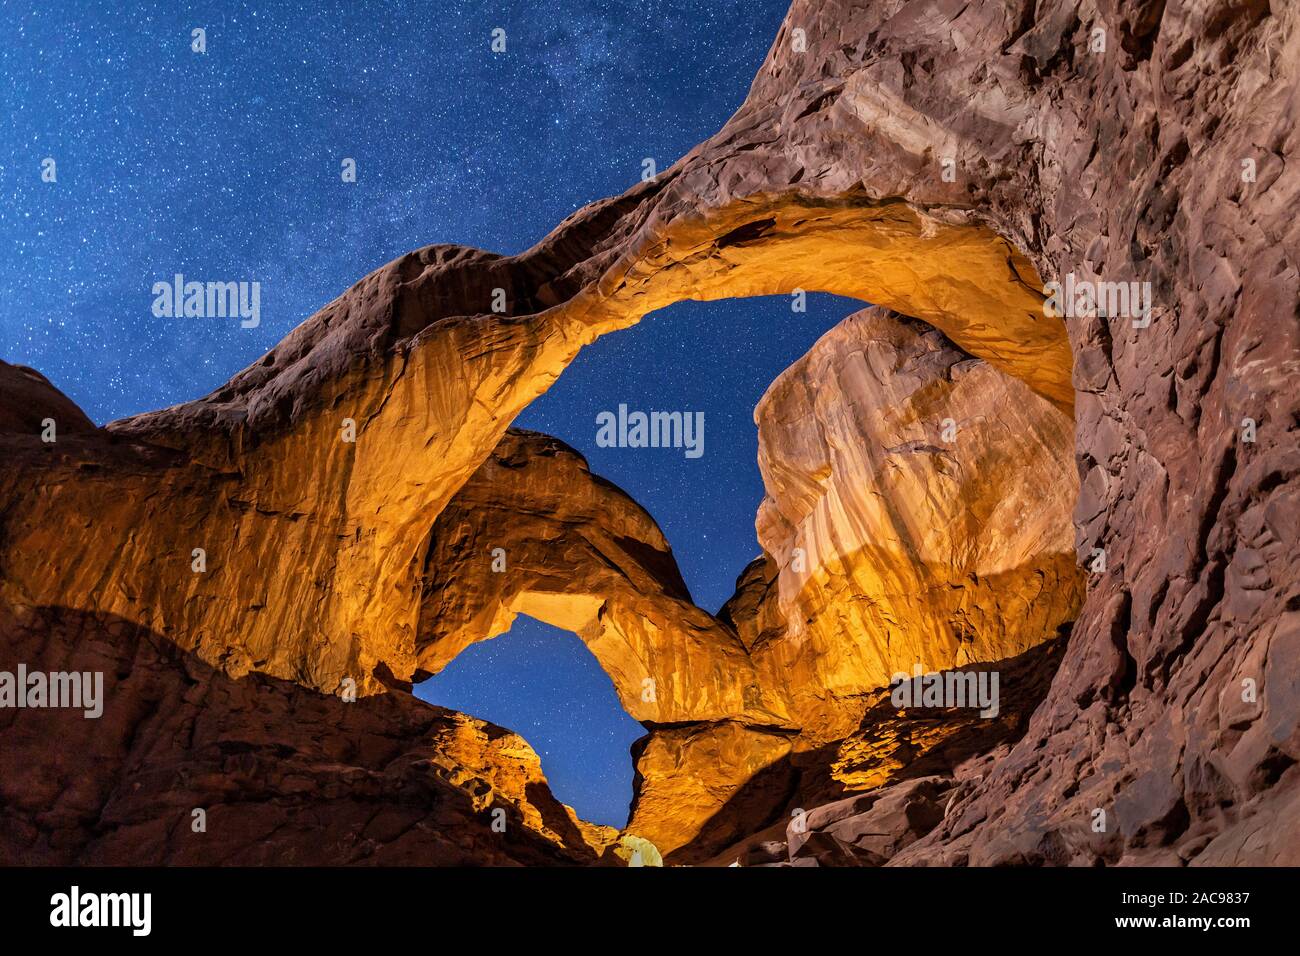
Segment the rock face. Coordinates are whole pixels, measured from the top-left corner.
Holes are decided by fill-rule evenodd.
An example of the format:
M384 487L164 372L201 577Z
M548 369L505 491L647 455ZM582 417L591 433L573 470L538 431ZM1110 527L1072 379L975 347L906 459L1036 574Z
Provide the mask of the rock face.
M1066 649L1068 629L1013 659L975 665L974 670L1000 674L1001 691L997 716L984 717L972 707L900 707L888 688L862 695L857 704L857 726L841 738L817 747L791 747L788 755L749 781L726 811L714 815L705 829L677 854L678 860L712 866L790 865L882 866L940 824L948 806L967 792L1024 736L1032 715L1046 695ZM873 814L849 825L855 833L812 837L828 823L869 813ZM801 844L806 838L811 844L805 852Z
M884 3L796 0L745 102L724 128L650 183L578 211L535 247L513 258L448 245L419 249L365 278L207 398L95 429L38 375L4 366L0 603L13 621L9 647L55 640L45 611L91 618L113 648L138 628L249 691L275 680L321 704L351 685L384 701L459 640L428 627L431 529L501 442L516 413L548 386L583 345L674 301L820 289L861 298L934 326L957 348L1073 416L1079 495L1073 515L1076 555L1095 570L1058 673L1022 739L957 789L941 822L914 842L892 841L890 863L1296 863L1300 768L1300 585L1295 565L1300 507L1300 303L1300 167L1295 127L1300 9L1293 4L1140 2ZM777 741L802 722L784 679L765 678L761 661L800 641L865 673L894 653L825 646L830 631L783 618L791 608L825 610L849 593L831 576L853 552L816 553L811 572L793 572L779 542L794 543L817 511L800 508L759 522L776 552L749 568L730 610L738 641L758 676L759 696L736 711L715 673L680 678L680 698L711 719L650 740L644 766L680 767L674 754L733 759L732 733L763 738L740 764L754 776L704 795L711 774L684 771L682 801L714 816L678 829L676 839L723 843L744 822L706 808L749 805L752 828L769 826L791 787ZM959 600L921 606L890 582L854 577L900 620L855 612L853 623L911 620L937 636L942 661L972 657ZM55 797L43 782L23 777L27 846L91 846L99 825L45 813ZM611 602L610 656L653 644L631 588ZM977 615L976 638L998 654L1033 641L1033 630ZM546 603L542 585L496 591L479 582L488 617ZM780 476L773 503L819 500L817 472ZM971 548L939 562L964 575L993 547L978 530L948 543ZM847 502L811 520L819 542L851 527ZM705 661L713 627L699 618L687 650L654 654ZM1103 295L1084 295L1046 307L1041 277ZM751 727L754 707L776 711L783 702L795 727ZM902 467L910 495L946 481ZM653 781L645 773L638 808L667 805ZM552 596L593 637L592 616ZM828 663L819 663L835 690L855 685ZM491 314L495 288L507 290L509 314ZM852 434L823 414L818 436ZM57 444L41 442L46 417L56 422ZM886 541L908 521L876 522ZM286 785L329 792L322 777ZM1111 822L1101 834L1090 826L1100 808ZM146 691L119 699L142 708Z
M754 652L765 672L784 679L801 725L810 728L834 701L885 686L895 672L934 671L1017 656L1076 617L1085 591L1074 553L1070 516L1077 493L1071 419L1018 381L955 348L938 331L874 308L845 319L773 383L758 405L759 462L767 492L756 519L759 543L780 569L769 595L777 607L756 612L786 622L784 634Z
M789 670L796 659L817 671L825 655L863 656L872 634L846 632L828 646L789 633L772 587L750 608L738 598L721 621L692 605L667 543L651 518L620 490L590 473L580 454L548 436L511 430L438 516L427 537L417 644L419 674L436 672L470 643L504 632L519 612L579 633L611 676L626 706L651 732L636 748L637 788L627 839L642 839L680 861L697 860L734 842L799 799L830 799L866 779L875 787L891 774L861 774L862 749L850 732L870 709L861 692L886 682L868 669L857 672L855 684L828 695ZM116 821L87 819L57 838L71 847L63 857L39 844L39 798L14 805L26 811L13 858L54 859L204 860L210 844L177 844L176 800L227 815L221 801L251 790L272 806L268 820L292 816L279 802L340 785L294 763L313 759L302 736L308 729L347 751L374 756L378 724L325 735L309 719L292 712L261 718L264 733L254 748L279 759L272 781L239 779L211 794L183 782L204 770L203 757L151 761L150 785L134 792L132 823L118 842L103 844L88 834ZM579 822L549 796L534 754L516 737L460 715L422 712L401 679L380 667L374 674L413 713L388 730L385 754L405 740L408 763L461 790L471 809L459 826L481 829L494 804L516 808L521 827L542 840L560 861L594 860L610 846L610 835ZM848 398L837 391L823 410L904 420L925 418L906 402L919 387L935 398L962 396L951 388L952 366L989 368L957 351L938 334L875 310L844 322L774 387L773 395L797 394L810 365L904 355L928 376L881 392L889 368L877 367L876 389ZM24 434L9 436L17 454L42 481L10 486L13 514L30 515L32 532L53 533L69 524L40 528L32 496L57 487L63 501L83 503L87 529L104 522L104 513L90 514L106 480L136 491L123 497L128 506L176 466L176 457L149 447L124 446L92 427L77 438L38 447ZM764 444L827 448L832 441L822 431L785 433L775 412L784 407L799 428L820 420L786 397L765 401ZM468 859L453 847L407 837L424 849L382 848L348 831L333 848L345 860L417 858L421 851L448 863ZM138 756L118 742L88 781L100 791L113 792ZM294 683L256 680L292 695L295 708L332 713L350 705ZM185 662L183 672L155 676L161 697L212 669L176 645L169 660ZM241 689L254 673L232 647L210 679ZM80 618L86 646L112 651L116 629L88 612ZM188 739L189 712L159 716L150 733ZM66 651L58 642L21 658L22 641L12 651L33 668L63 659ZM863 598L852 582L827 597L822 609L829 615ZM860 471L826 474L825 487L836 498L861 481ZM351 781L389 774L389 756L378 767L362 756L345 776ZM50 408L66 401L45 382L13 369L10 382L48 391ZM1017 398L1053 422L1062 415L1025 389ZM229 826L249 841L268 824L239 817ZM771 618L772 632L764 641L745 641L751 622ZM220 706L257 708L257 697L241 692ZM485 859L513 859L492 834ZM327 860L292 842L282 852L304 859ZM831 760L826 743L847 735L847 751ZM292 773L299 791L281 792L280 774ZM817 560L830 561L838 544L827 538ZM983 424L975 424L962 448L976 448ZM989 653L1003 645L994 639L970 652ZM866 443L857 432L833 440ZM167 838L138 834L162 826ZM238 742L240 721L225 716ZM895 510L902 515L914 504L900 499ZM980 411L987 419L1006 414L994 408ZM804 705L800 718L791 717L794 702ZM1017 384L993 371L990 381ZM277 736L278 720L295 725ZM863 381L861 369L843 377ZM158 802L155 787L171 796Z
M505 633L520 613L579 635L611 678L626 712L642 722L656 724L735 720L762 726L789 724L782 697L761 687L750 656L733 631L693 604L668 544L654 520L620 489L590 472L582 456L555 438L512 429L438 517L430 533L418 639L419 667L435 674L471 643Z
M822 89L786 82L782 39L749 100L727 127L654 181L576 212L535 248L512 258L446 245L414 251L363 279L222 388L200 400L109 425L119 443L173 452L173 471L150 482L176 488L120 503L100 546L83 549L59 575L37 567L20 583L26 600L83 606L94 589L97 607L172 636L210 662L226 661L333 693L349 679L369 693L381 690L380 668L407 680L418 670L417 638L423 546L433 520L496 446L513 416L551 383L582 345L675 300L821 288L887 305L939 327L960 347L1012 372L1062 407L1070 406L1070 355L1063 321L1045 316L1030 261L983 223L977 210L958 208L965 193L934 174L935 195L901 200L896 164L878 185L873 151L887 141ZM192 577L187 558L196 547L206 550L210 573ZM291 557L299 571L292 579L258 572ZM494 288L507 291L508 315L491 313ZM119 545L134 529L137 545L125 559ZM14 544L41 551L34 537ZM51 505L74 513L80 502Z
M833 75L903 109L875 111L881 132L895 140L863 173L894 161L899 193L917 201L939 189L899 128L947 127L971 205L1035 262L1043 276L1151 282L1156 314L1147 328L1122 315L1067 319L1075 360L1077 456L1083 485L1075 517L1080 557L1105 549L1107 570L1093 580L1059 676L1023 741L950 810L944 824L893 862L1297 862L1300 844L1260 839L1294 817L1299 738L1292 652L1296 631L1297 397L1293 386L1300 346L1297 222L1287 213L1300 194L1294 114L1300 43L1294 6L1155 4L1035 4L1010 13L990 5L953 7L955 18L917 15L915 5L886 5L848 14L839 4L795 5L786 27L807 24L808 34L861 38L811 57L782 54L782 38L755 88L789 89ZM1102 835L1090 828L1093 808L1108 809L1111 827ZM1094 27L1108 31L1105 53L1087 52Z
M943 819L946 803L951 793L951 785L941 778L920 778L897 786L842 800L819 807L791 823L787 829L787 852L792 865L799 866L815 862L819 866L883 865L904 848L931 831Z
M638 794L630 826L652 835L675 862L699 861L790 810L849 792L877 787L955 743L987 751L1023 724L1047 688L1040 669L1001 669L1008 695L1019 702L990 724L970 712L931 719L919 710L901 719L880 691L896 672L930 672L1018 658L1075 618L1083 599L1083 577L1076 565L1069 519L1077 492L1070 418L1024 385L956 348L938 331L874 307L843 320L773 384L758 405L759 460L768 494L760 508L756 527L766 555L747 570L720 618L736 630L749 652L762 688L779 689L789 716L786 728L709 724L658 732L638 750Z
M34 369L0 363L0 433L39 435L47 428L47 422L54 422L57 427L51 436L56 440L60 427L64 433L93 433L97 428L72 401L60 392L42 375Z
M419 663L423 672L436 673L471 643L505 633L520 612L579 635L611 678L624 708L651 731L636 747L636 798L627 833L648 839L660 851L674 851L688 843L754 774L788 752L793 733L783 684L760 678L750 654L732 629L692 603L666 540L653 520L621 490L591 473L579 453L549 436L512 429L439 516L430 534L419 631ZM743 834L747 816L732 809L728 815L731 840Z
M627 829L653 841L669 863L692 863L705 859L767 824L782 811L795 793L800 778L793 761L798 735L793 731L749 727L734 721L683 725L659 729L633 746L636 767L633 807Z
M550 795L536 755L520 737L501 728L393 692L348 703L263 674L233 679L128 620L46 607L18 615L0 613L1 667L104 673L102 717L87 720L79 709L0 709L0 864L144 864L327 865L350 864L549 865L594 863L617 838L616 831L583 823Z
M114 538L136 516L153 513L147 499L171 497L157 507L184 519L186 494L203 486L202 471L166 449L122 443L90 423L74 404L34 371L0 363L0 499L3 503L5 600L0 605L0 682L20 672L102 674L98 717L86 718L84 708L0 708L0 864L332 864L347 863L544 865L587 864L610 858L617 831L584 823L551 795L535 752L520 737L500 727L418 701L387 676L391 692L351 700L253 671L233 641L215 668L198 651L220 647L211 635L162 634L94 606L101 592L91 587L85 610L68 606L86 566L115 568L145 595L176 575L158 570L185 557L151 552L147 543L164 529L142 525ZM42 577L67 590L68 602L37 603L24 588ZM81 564L68 542L80 538L92 551ZM52 442L39 439L49 417L57 422Z

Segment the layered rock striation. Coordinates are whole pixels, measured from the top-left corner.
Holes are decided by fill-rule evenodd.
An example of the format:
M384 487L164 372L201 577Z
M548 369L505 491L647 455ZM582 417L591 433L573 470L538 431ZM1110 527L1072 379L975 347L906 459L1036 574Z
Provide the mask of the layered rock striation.
M872 308L843 320L774 382L758 404L759 464L767 491L756 521L759 543L779 570L767 596L776 606L751 612L785 621L784 632L754 652L764 672L783 680L802 727L815 726L819 709L888 684L894 674L935 671L1017 656L1077 617L1085 585L1075 556L1070 518L1077 494L1071 418L1020 382L954 347L938 330Z

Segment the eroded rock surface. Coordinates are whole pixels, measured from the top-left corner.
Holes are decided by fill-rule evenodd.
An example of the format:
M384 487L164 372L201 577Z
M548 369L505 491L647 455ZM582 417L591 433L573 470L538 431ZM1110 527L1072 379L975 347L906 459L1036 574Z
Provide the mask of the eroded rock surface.
M20 614L0 609L0 669L104 673L101 717L89 720L76 709L2 709L0 719L0 865L133 864L328 865L350 864L550 865L595 863L617 838L616 830L585 824L549 793L537 756L523 739L505 729L393 692L348 702L257 673L234 679L131 621L45 607Z
M759 464L767 491L756 521L759 543L780 569L767 597L777 607L752 610L753 615L786 621L782 637L764 642L754 654L765 674L784 681L801 726L812 729L837 700L885 686L896 672L933 671L1017 656L1075 618L1083 599L1083 577L1076 564L1070 518L1077 492L1071 418L1020 382L953 347L939 331L874 308L843 320L772 384L754 412L759 431Z
M639 721L660 724L728 720L764 725L789 724L781 693L761 687L750 656L734 632L692 602L669 545L653 519L622 490L590 472L582 456L562 442L545 435L512 429L436 520L430 534L419 639L419 666L426 672L437 673L469 644L506 632L520 613L579 635L611 678L625 710Z
M881 688L842 702L837 714L840 721L855 720L853 727L828 741L823 730L804 731L742 786L728 792L726 802L691 840L676 851L672 861L719 866L785 864L795 861L788 849L790 827L799 819L807 831L807 819L827 805L871 807L875 799L853 804L856 795L882 795L890 791L909 792L909 782L923 778L941 783L944 808L971 789L1026 733L1033 713L1046 697L1067 646L1068 627L1062 632L1012 659L968 665L955 673L998 672L1000 682L997 714L984 715L972 707L899 706L891 688ZM889 853L870 856L834 849L835 861L824 865L882 865L938 824L941 818L927 815L925 828L911 827L907 840L893 845ZM812 865L807 855L795 865Z
M791 864L796 866L813 863L819 866L876 866L885 864L899 852L933 830L942 819L951 791L951 780L929 776L821 806L792 821L786 831L786 849Z
M765 556L742 573L736 594L720 614L748 647L762 686L781 689L796 729L695 725L656 735L638 754L639 792L632 820L678 862L704 859L777 816L850 792L878 788L924 764L942 767L1020 737L1061 655L1025 655L1077 616L1085 586L1076 562L1069 520L1077 492L1070 417L1019 382L956 348L938 331L874 307L843 320L774 383L754 411L760 437L759 462L768 492L756 521ZM925 673L960 668L999 670L1003 711L984 718L975 710L897 711L883 689L896 673ZM668 804L677 807L672 826L664 827Z
M746 582L718 620L691 604L667 543L651 518L622 492L589 472L581 455L550 437L511 430L439 516L430 534L419 641L421 670L435 673L470 643L504 633L521 612L580 635L611 677L626 709L652 731L637 749L637 791L628 831L652 840L671 860L695 859L738 839L800 794L810 798L887 783L890 773L863 774L858 738L871 693L888 684L894 671L933 670L1016 657L1074 617L1082 600L1082 576L1075 565L1069 519L1076 491L1069 417L1016 380L957 349L934 329L873 308L840 323L774 384L755 411L760 433L760 463L770 493L759 514L759 539L783 566L779 575L756 590ZM893 770L934 745L917 742L913 750L894 750ZM813 759L843 739L849 750L835 761ZM958 727L951 719L938 728L939 739Z
M583 345L675 300L819 289L863 298L929 321L965 350L1017 375L1063 409L1072 405L1066 324L1043 313L1038 278L1029 260L967 205L966 184L945 183L938 168L900 191L899 164L876 159L908 123L918 124L905 141L931 159L935 147L920 140L937 125L913 112L885 127L874 125L861 96L837 97L833 83L788 76L780 41L748 100L725 128L654 180L576 212L537 246L512 258L446 245L407 254L362 280L295 330L265 357L205 399L111 424L115 435L177 450L226 488L196 496L183 516L144 514L139 523L183 529L155 546L188 552L196 539L212 542L209 554L268 564L286 554L301 554L312 593L268 584L236 568L200 600L182 603L168 587L141 601L126 568L86 567L84 579L101 582L101 603L160 632L221 631L232 653L260 670L333 692L348 677L376 692L378 665L407 680L418 670L417 630L422 548L430 523L490 453L517 412L552 382ZM496 288L506 289L508 315L490 312ZM827 69L852 68L838 51ZM815 40L807 60L824 56ZM200 649L207 660L224 650ZM354 425L356 442L341 437Z

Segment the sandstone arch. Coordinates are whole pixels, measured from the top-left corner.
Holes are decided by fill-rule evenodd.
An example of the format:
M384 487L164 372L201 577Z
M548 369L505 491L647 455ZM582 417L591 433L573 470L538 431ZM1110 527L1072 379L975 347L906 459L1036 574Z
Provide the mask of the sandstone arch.
M71 437L56 453L16 449L5 477L6 604L90 608L154 630L234 674L257 670L330 692L348 675L377 692L379 665L402 677L418 667L419 572L430 523L495 448L515 413L551 381L584 343L678 297L820 289L860 295L926 321L1075 414L1082 491L1075 515L1077 550L1106 549L1109 572L1092 585L1061 673L1023 743L956 800L944 823L900 859L962 862L1295 861L1293 845L1262 849L1260 836L1293 817L1299 747L1293 685L1296 634L1297 372L1300 345L1295 102L1300 35L1293 6L1156 3L972 3L926 15L918 5L796 1L745 103L725 128L652 183L579 211L532 251L506 258L451 246L421 249L368 276L211 397ZM1038 279L1071 273L1151 282L1158 304L1154 324L1139 331L1124 317L1070 319L1061 330L1038 311ZM1101 841L1086 828L1089 809L1115 806L1119 828ZM1103 56L1087 56L1082 40L1100 23L1114 39ZM203 545L213 573L192 577L185 556ZM508 290L511 315L487 314L492 288ZM1245 677L1266 689L1250 706L1235 691ZM343 417L361 426L355 447L337 440ZM806 53L788 43L796 26L811 39ZM1246 417L1261 426L1250 443L1237 431Z
M692 602L670 549L654 520L619 488L591 474L579 453L549 436L511 429L434 523L425 560L418 656L421 670L437 673L470 643L504 633L520 613L579 635L610 677L626 712L643 723L662 724L733 719L757 725L789 725L782 695L761 680L750 657L737 636ZM497 571L486 557L494 547L502 547L503 570Z
M404 257L370 275L297 329L263 359L204 400L111 424L117 436L180 449L239 487L237 500L269 520L262 533L247 527L240 548L279 552L265 537L287 538L305 554L334 549L318 574L320 599L305 603L292 593L265 597L236 581L210 596L224 622L247 634L270 623L278 633L320 636L258 643L254 659L285 658L278 670L330 691L346 672L364 680L380 662L403 677L415 671L416 564L430 522L490 452L515 414L546 387L584 344L676 300L785 292L797 287L860 296L928 321L970 352L1020 377L1059 406L1069 408L1069 351L1061 321L1044 315L1034 267L968 209L957 209L948 183L925 200L873 193L848 172L847 158L827 154L823 174L814 179L775 154L766 125L782 116L776 106L752 106L740 112L728 127L651 183L578 212L535 248L511 259L457 247L431 247ZM513 315L486 314L494 288L506 288ZM793 125L813 142L826 117L811 112ZM173 607L159 612L191 631L207 626ZM359 425L355 446L337 440L344 417ZM273 602L277 613L250 619L241 608ZM322 522L297 522L295 515L329 516ZM228 522L212 513L198 520Z
M652 518L622 491L592 474L579 454L553 437L511 429L435 520L424 559L418 649L419 670L437 673L469 644L505 633L520 613L578 634L608 673L626 711L651 731L637 749L637 784L630 830L678 858L689 843L693 859L701 849L777 812L794 784L782 762L816 763L812 753L848 736L863 721L865 701L898 670L932 670L1015 657L1046 639L1077 614L1083 591L1069 529L1076 487L1069 416L1016 380L955 348L935 330L874 307L840 322L771 386L755 413L767 498L758 517L759 540L778 574L757 602L732 601L718 620L692 604L667 543ZM941 437L945 415L959 415L951 436ZM752 622L765 618L776 622L764 636ZM790 561L797 545L808 561Z

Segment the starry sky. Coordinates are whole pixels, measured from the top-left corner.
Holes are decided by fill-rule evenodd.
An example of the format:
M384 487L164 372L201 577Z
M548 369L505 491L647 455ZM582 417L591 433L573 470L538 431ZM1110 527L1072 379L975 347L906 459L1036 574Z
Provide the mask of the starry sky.
M461 243L507 254L523 251L581 205L635 185L647 156L662 170L719 127L740 104L786 13L787 0L548 0L544 2L156 2L69 0L61 3L0 1L0 358L40 369L99 423L202 396L265 353L286 333L365 274L413 248L436 242ZM752 520L761 495L752 411L765 386L856 304L812 295L805 314L791 313L788 297L678 304L592 346L516 424L554 434L586 454L594 471L622 486L660 521L699 605L716 611L757 549ZM525 620L504 637L472 647L417 693L519 731L538 751L556 794L590 820L623 824L633 775L626 748L644 730L621 710L608 679L576 637ZM151 313L153 283L179 272L194 279L261 283L261 325L245 330L237 321L158 318ZM705 455L690 461L679 450L597 448L595 416L623 402L633 409L705 412ZM491 52L492 29L506 30L506 53ZM341 181L343 158L356 159L356 183ZM206 53L191 50L194 28L206 30ZM55 160L55 182L41 179L46 159Z

